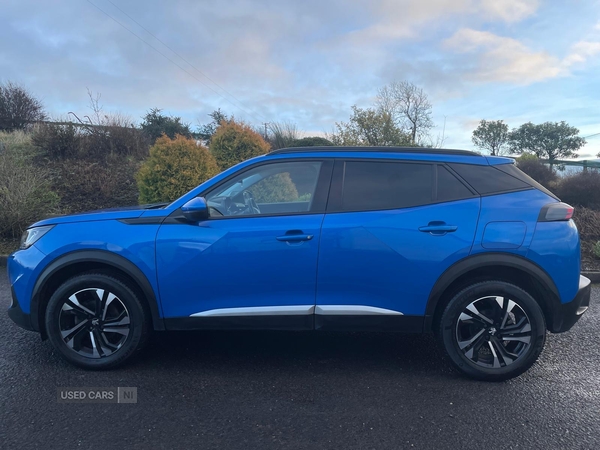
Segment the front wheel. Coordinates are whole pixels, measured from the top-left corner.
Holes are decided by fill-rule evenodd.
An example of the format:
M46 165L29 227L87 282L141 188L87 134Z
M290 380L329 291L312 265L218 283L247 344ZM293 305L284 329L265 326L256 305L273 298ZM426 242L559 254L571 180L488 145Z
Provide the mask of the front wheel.
M517 286L501 281L486 281L471 285L457 294L450 300L441 317L439 334L442 344L454 366L463 373L473 378L491 381L502 381L518 376L531 367L539 356L545 343L546 327L544 316L539 304L526 292Z
M149 335L149 322L147 313L140 300L129 286L117 279L104 274L84 274L68 280L56 290L50 299L46 311L45 321L47 333L52 344L66 360L75 365L89 369L108 369L122 364L143 347Z

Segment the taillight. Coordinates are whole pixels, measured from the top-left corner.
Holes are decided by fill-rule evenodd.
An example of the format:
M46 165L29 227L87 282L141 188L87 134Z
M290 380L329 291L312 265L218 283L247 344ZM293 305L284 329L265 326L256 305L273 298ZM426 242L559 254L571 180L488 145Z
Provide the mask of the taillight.
M574 211L573 207L565 203L559 202L561 203L553 203L545 205L541 210L538 218L538 222L559 221L566 221L572 218Z

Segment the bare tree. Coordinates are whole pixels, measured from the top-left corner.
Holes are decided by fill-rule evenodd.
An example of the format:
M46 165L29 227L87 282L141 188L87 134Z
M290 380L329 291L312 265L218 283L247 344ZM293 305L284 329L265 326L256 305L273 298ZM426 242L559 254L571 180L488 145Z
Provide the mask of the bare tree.
M95 120L96 124L100 124L103 122L102 118L102 114L103 106L99 104L101 97L101 93L94 94L89 88L86 88L89 99L89 107L93 113L93 117ZM91 123L94 120L87 118Z
M11 131L17 129L22 129L30 123L45 120L47 116L44 110L42 103L24 88L10 81L0 86L0 130Z
M375 109L371 108L363 109L353 105L352 109L353 113L348 122L336 122L335 127L335 131L326 137L336 145L353 146L411 146L410 137L397 126L389 113L380 109Z
M431 118L432 112L432 106L428 99L427 94L420 88L409 82L404 81L400 82L393 82L378 91L377 102L377 107L381 110L391 115L398 126L405 130L410 137L412 144L418 144L427 137L430 129L435 127Z

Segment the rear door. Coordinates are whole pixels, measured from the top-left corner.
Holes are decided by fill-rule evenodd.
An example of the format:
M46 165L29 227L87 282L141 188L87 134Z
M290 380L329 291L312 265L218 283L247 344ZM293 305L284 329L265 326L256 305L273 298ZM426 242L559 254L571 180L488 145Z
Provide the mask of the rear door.
M421 331L428 296L436 280L453 263L469 254L475 233L481 199L443 164L425 162L366 160L349 160L336 160L327 212L322 226L317 279L316 328L386 328Z

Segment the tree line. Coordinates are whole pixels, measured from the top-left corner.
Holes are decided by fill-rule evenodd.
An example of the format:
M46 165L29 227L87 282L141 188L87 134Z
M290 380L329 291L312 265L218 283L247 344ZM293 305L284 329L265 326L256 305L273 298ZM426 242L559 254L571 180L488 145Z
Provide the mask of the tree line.
M264 132L259 127L253 127L254 131L262 135L272 150L288 146L325 145L362 146L410 146L439 147L443 145L444 136L433 136L432 104L424 90L407 81L398 81L384 86L378 90L372 106L364 108L353 105L348 120L334 123L333 130L322 137L316 136L304 137L293 122L275 122L268 124ZM586 143L585 139L579 136L579 130L563 121L535 124L528 122L510 130L508 125L502 120L482 120L472 134L472 142L477 149L492 155L521 154L525 153L549 160L576 157L578 152ZM218 109L209 114L210 122L198 125L196 131L179 117L165 114L158 108L150 109L136 128L131 119L121 115L104 115L99 104L100 96L88 92L92 114L81 120L71 112L77 121L73 126L86 126L88 132L109 134L110 130L91 130L95 127L104 128L118 127L139 129L152 145L163 133L172 139L177 135L200 140L209 145L212 136L222 121L235 119ZM23 129L33 122L45 122L48 118L42 103L24 88L12 81L0 85L0 131Z
M541 159L547 159L551 161L563 158L574 158L578 156L576 152L586 144L585 139L579 136L579 130L563 121L559 122L547 122L539 124L528 122L509 131L509 126L502 120L490 121L482 120L472 134L472 143L481 150L489 152L493 156L512 154L531 154Z

